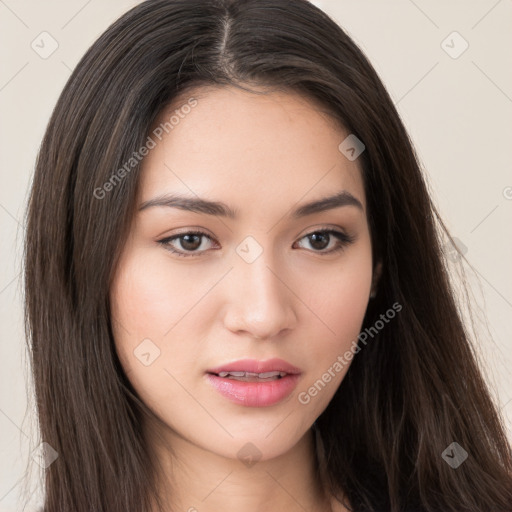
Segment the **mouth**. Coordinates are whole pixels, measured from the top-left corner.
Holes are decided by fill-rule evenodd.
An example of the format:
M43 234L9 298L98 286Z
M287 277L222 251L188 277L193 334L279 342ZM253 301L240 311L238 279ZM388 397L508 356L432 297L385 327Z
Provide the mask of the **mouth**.
M238 361L216 368L211 369L206 372L207 381L224 397L237 404L252 407L263 407L277 404L289 396L296 386L300 376L300 370L294 366L280 359L273 359L268 361L246 360Z
M301 373L300 369L282 359L276 358L262 361L251 359L245 359L232 362L213 368L207 370L207 373L213 374L222 377L232 376L233 377L244 377L264 379L274 379L278 377L283 377L287 375L293 375Z
M277 371L273 371L261 373L249 372L242 371L238 372L234 371L230 372L226 371L223 371L218 373L209 373L212 375L216 375L217 377L244 382L269 382L281 379L289 374L285 372Z

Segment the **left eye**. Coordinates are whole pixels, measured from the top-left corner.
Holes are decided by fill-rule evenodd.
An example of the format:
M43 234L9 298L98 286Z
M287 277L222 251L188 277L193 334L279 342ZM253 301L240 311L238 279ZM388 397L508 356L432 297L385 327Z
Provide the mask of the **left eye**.
M340 251L353 242L356 238L335 230L326 230L324 231L316 231L306 235L301 239L307 239L310 245L315 248L321 250L322 255ZM324 245L330 246L330 242L335 242L333 247L326 251ZM312 252L320 252L317 249Z
M328 230L318 230L310 233L304 236L299 240L307 239L309 244L313 247L313 251L322 254L329 254L340 251L353 242L356 238L339 231L330 229ZM206 252L206 250L199 250L203 244L201 239L205 238L211 241L213 239L207 234L200 231L190 231L157 241L167 250L179 256L187 257ZM176 242L179 242L180 248L175 247ZM334 241L334 247L330 243ZM325 249L331 245L330 249Z

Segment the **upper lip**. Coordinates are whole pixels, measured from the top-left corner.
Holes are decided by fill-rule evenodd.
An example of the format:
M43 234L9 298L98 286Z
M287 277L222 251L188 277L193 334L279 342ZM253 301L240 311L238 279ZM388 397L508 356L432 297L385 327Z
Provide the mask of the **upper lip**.
M262 361L251 359L244 359L224 364L214 368L208 369L206 373L218 374L221 372L228 372L235 371L240 372L263 373L275 371L284 372L288 374L300 374L300 369L281 359L274 358Z

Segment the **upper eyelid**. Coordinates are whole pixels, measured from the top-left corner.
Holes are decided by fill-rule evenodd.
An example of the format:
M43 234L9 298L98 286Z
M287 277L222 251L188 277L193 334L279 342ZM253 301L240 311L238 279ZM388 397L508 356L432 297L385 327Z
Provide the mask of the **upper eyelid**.
M353 242L356 240L356 236L348 233L340 227L330 227L326 226L309 230L309 231L300 236L297 240L301 240L306 237L318 232L328 233L332 233L340 235L345 238L345 240L338 238L341 242L348 244ZM208 233L200 229L189 229L184 231L161 239L156 242L166 245L168 243L188 234L194 234L199 236L203 236L217 243L216 239ZM189 255L206 253L206 250L200 251L192 251L190 252L174 249L175 252L182 252Z
M161 238L159 242L172 240L188 234L195 234L203 236L215 241L215 237L207 232L200 229L191 228L175 234ZM312 234L320 232L334 232L346 236L350 238L352 236L343 229L338 227L330 227L326 226L326 227L315 228L308 231L300 236L299 239L301 239Z

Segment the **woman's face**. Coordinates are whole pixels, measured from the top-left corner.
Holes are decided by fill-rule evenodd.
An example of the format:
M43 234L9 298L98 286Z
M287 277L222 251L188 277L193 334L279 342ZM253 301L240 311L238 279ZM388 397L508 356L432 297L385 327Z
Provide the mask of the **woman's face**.
M371 244L363 183L357 159L347 158L338 147L348 135L302 96L281 92L257 95L229 87L198 90L191 101L189 95L161 115L148 139L135 216L111 289L112 316L116 348L125 372L140 397L168 427L169 439L177 439L232 459L247 455L264 460L280 455L296 445L327 406L351 364L344 354L354 348L368 302L372 278ZM339 200L316 206L305 206L338 194Z

